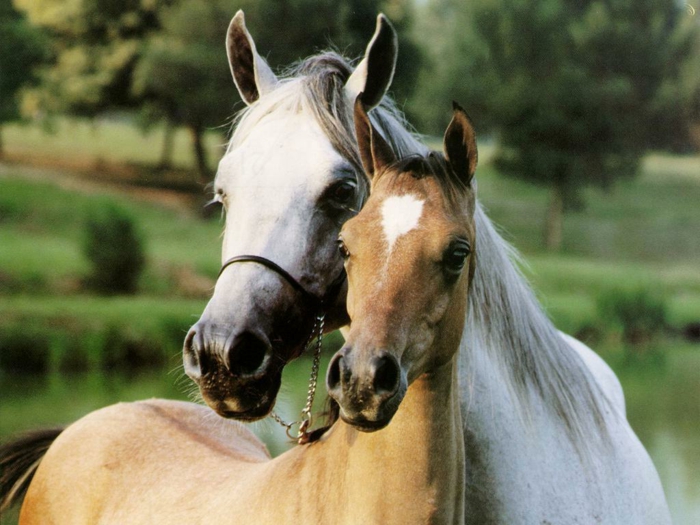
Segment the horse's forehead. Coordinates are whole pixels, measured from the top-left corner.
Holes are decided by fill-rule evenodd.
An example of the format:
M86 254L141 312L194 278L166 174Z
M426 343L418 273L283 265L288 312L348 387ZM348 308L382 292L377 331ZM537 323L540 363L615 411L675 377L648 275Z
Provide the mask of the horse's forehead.
M333 147L328 139L314 119L300 112L298 113L286 113L281 116L270 116L260 121L243 141L225 155L220 164L216 182L223 185L242 183L247 185L254 183L266 186L274 185L280 188L302 184L309 187L310 191L323 187L334 171L346 163Z

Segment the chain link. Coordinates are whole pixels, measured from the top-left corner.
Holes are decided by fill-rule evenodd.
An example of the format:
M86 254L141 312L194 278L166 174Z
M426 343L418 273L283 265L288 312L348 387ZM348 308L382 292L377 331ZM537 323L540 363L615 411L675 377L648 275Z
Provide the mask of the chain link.
M300 421L286 422L274 411L270 413L270 417L285 428L285 432L290 439L297 440L297 444L305 444L308 440L309 432L307 432L312 423L312 408L317 388L317 382L320 365L320 360L322 349L323 333L325 321L325 313L321 313L316 317L312 331L308 341L305 345L305 349L315 337L317 341L313 359L307 394L306 403L301 412L301 416ZM293 427L298 424L298 430L295 436L293 433Z

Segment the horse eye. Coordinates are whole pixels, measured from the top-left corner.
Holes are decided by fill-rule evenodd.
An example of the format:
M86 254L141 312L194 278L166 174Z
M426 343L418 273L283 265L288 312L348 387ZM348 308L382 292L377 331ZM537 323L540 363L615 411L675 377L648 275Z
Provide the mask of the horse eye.
M217 192L211 200L210 200L204 205L206 209L213 208L223 208L224 202L224 196L222 192Z
M355 185L348 181L341 181L332 187L330 194L330 196L336 203L341 204L349 204L353 199L355 195Z
M349 258L350 254L349 250L347 248L342 239L338 239L337 242L339 252L344 260L346 260Z
M458 275L463 269L467 258L471 252L469 244L463 241L458 241L450 245L450 246L444 254L443 261L444 266L447 272L453 275Z

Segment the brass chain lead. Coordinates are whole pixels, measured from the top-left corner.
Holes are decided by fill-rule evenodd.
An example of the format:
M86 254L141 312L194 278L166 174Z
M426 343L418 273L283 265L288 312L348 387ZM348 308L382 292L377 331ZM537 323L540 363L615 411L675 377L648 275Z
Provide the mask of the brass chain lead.
M308 440L308 430L312 422L312 408L317 388L317 382L320 365L320 359L322 350L323 332L325 321L325 313L320 313L316 318L312 332L305 346L305 347L316 337L317 342L313 358L306 403L301 412L301 419L298 421L286 422L274 411L270 413L270 417L285 428L286 435L291 439L296 440L298 444L305 444ZM297 433L293 435L292 429L295 424L299 426Z

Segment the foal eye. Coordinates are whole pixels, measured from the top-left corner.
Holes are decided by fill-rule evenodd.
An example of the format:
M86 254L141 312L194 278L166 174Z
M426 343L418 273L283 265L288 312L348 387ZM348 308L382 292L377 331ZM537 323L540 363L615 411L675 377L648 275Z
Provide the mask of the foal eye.
M460 274L464 267L467 258L471 252L469 244L465 241L454 241L446 251L443 258L443 262L445 269L449 274L456 275Z
M349 258L350 254L349 250L347 248L342 239L338 239L337 242L338 249L341 256L345 261Z
M351 203L355 195L355 184L349 181L342 181L332 186L330 190L329 197L338 204L345 205Z

